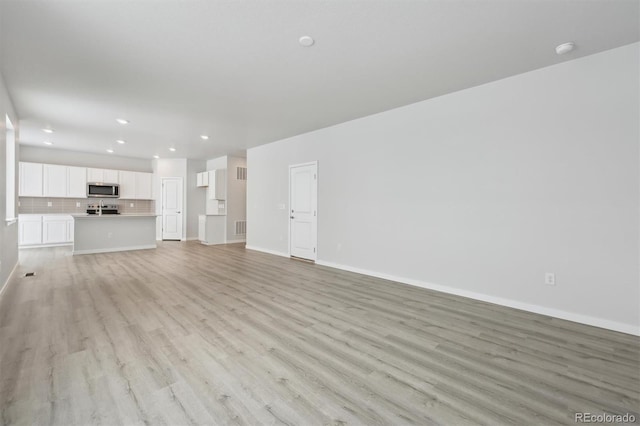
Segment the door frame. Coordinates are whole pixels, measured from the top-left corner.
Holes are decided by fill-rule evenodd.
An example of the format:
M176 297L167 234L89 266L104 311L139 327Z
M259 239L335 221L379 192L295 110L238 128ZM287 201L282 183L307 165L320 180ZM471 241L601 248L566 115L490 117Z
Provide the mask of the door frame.
M314 262L317 260L318 256L318 216L318 187L319 175L318 160L308 162L290 165L288 167L288 206L287 215L291 217L291 210L292 202L291 197L292 193L291 189L292 185L291 176L291 171L293 168L307 166L315 166L315 172L316 176L315 183L315 209L316 211L314 229L315 245L316 249L314 253L313 259L309 259ZM289 257L293 257L291 254L291 219L288 217L288 236L287 240Z
M180 180L180 185L182 189L182 207L181 212L182 218L181 222L182 236L180 241L185 241L186 237L185 232L185 222L186 210L184 181L183 177L177 176L173 177L160 177L160 213L161 223L160 240L165 242L164 237L164 184L165 180L174 179ZM171 239L166 241L172 241Z

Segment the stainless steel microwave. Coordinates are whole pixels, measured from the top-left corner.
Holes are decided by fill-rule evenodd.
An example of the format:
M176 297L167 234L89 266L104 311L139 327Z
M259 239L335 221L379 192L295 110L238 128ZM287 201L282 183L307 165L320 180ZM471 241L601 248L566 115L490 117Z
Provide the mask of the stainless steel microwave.
M119 198L119 184L114 184L98 182L91 182L87 184L87 197L98 198Z

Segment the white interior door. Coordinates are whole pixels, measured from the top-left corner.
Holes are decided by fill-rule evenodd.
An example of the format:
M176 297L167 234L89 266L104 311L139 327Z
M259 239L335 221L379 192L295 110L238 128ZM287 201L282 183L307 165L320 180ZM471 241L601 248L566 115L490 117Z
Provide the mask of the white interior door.
M315 261L317 256L317 162L298 165L290 166L290 255L292 256Z
M162 178L162 240L182 240L183 234L183 216L182 212L183 206L183 185L182 178Z

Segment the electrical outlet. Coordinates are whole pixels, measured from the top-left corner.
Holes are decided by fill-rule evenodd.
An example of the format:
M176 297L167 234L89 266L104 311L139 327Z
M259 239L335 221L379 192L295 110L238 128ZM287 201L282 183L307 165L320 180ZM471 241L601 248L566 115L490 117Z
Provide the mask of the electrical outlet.
M52 207L52 202L47 202L47 206L50 207Z
M337 251L341 251L342 247L342 243L338 243L337 246Z
M134 203L130 203L130 207L133 208L134 207Z
M286 207L285 204L281 203L282 204L278 204L278 209L283 210L285 210Z
M546 273L545 274L545 284L552 286L556 286L556 282L555 273L548 272Z
M113 238L112 237L112 232L109 232L107 236L108 236L109 239Z
M77 208L81 207L81 203L80 202L76 202L76 207L79 207Z

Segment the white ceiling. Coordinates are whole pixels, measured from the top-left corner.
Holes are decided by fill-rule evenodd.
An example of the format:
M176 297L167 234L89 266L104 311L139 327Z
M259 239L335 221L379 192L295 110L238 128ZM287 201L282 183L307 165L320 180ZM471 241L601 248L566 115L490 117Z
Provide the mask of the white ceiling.
M145 1L141 0L30 1L2 0L0 6L1 73L21 120L21 143L44 147L43 140L51 140L56 148L101 153L111 147L120 156L148 158L157 153L164 158L213 158L227 154L240 154L247 148L564 61L639 41L639 1L511 0L436 1L364 0ZM555 45L573 40L578 48L567 56L556 56ZM317 41L312 48L300 47L298 38L308 34ZM124 127L114 120L121 116L132 122ZM56 132L49 136L39 129L50 126ZM126 145L117 145L115 139L126 139ZM207 142L200 139L201 133L211 136Z

